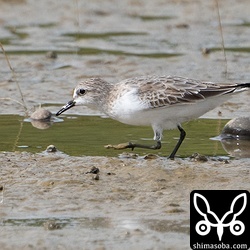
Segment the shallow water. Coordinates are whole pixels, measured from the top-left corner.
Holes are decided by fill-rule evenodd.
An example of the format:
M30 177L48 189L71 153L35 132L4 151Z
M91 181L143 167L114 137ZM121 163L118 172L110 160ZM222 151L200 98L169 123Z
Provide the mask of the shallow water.
M26 151L34 153L39 153L45 150L48 145L55 145L57 149L69 155L76 156L86 155L87 156L116 156L124 151L131 152L130 149L119 151L111 149L105 149L104 146L108 144L117 144L131 141L143 144L153 145L154 141L152 140L153 132L150 127L140 127L125 125L108 118L103 118L96 116L65 116L56 122L50 124L33 121L33 125L22 117L13 115L2 115L0 118L0 135L2 139L0 143L0 151ZM220 142L209 139L219 134L227 120L203 119L199 119L182 125L187 133L185 140L178 153L182 157L186 157L191 155L196 152L210 156L217 155L224 155L228 154L223 149ZM179 130L165 131L161 150L155 150L136 149L132 152L142 155L148 153L155 153L161 156L165 156L169 155L177 142L179 135Z

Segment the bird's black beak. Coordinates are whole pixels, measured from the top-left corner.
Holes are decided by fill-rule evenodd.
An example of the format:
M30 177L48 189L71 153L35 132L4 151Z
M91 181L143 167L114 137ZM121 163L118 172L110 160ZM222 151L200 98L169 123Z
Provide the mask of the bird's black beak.
M59 110L56 114L56 116L58 116L67 110L73 107L74 105L75 107L75 102L76 101L72 100L70 101Z

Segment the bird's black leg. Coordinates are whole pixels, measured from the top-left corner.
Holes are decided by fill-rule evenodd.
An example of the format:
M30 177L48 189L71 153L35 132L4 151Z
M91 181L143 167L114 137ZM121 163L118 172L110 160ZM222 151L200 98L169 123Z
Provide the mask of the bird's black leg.
M177 152L184 139L186 135L186 133L183 128L179 125L177 126L180 132L180 137L178 142L175 147L173 151L170 155L169 158L173 160L175 156L175 155Z

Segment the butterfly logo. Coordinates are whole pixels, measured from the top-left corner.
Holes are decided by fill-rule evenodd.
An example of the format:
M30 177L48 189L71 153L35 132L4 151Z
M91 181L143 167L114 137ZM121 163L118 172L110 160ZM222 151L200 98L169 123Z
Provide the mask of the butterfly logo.
M221 219L212 211L211 212L210 206L206 198L202 195L198 193L194 193L193 199L193 203L196 210L204 219L203 219L196 223L195 229L198 234L202 236L208 235L212 227L217 228L217 234L220 242L222 239L225 227L229 227L231 233L236 236L243 234L245 230L245 226L242 221L236 219L243 212L246 207L247 203L247 194L243 193L236 196L231 203L230 210L223 215ZM240 203L240 199L243 199L243 204L239 210L238 206ZM231 218L230 222L225 223L226 219L227 221ZM200 207L197 205L199 200ZM236 203L238 204L236 208Z

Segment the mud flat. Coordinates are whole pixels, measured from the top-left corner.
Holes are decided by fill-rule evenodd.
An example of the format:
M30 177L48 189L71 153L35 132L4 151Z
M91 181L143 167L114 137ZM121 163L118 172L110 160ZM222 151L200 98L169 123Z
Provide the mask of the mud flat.
M104 249L189 249L189 196L191 191L197 189L240 189L249 190L250 176L249 159L202 158L204 157L171 160L161 157L151 156L147 159L140 157L133 159L131 155L121 159L113 157L71 157L51 153L46 155L25 153L14 153L2 152L0 156L1 173L0 178L1 191L0 218L0 243L1 249Z

